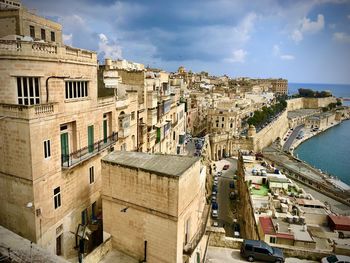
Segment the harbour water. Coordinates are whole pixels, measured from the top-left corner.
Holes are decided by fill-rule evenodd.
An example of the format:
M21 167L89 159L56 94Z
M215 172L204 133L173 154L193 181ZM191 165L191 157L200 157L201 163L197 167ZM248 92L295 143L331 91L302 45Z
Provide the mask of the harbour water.
M349 185L350 185L350 121L344 121L344 122L329 129L324 132L317 135L301 144L294 152L298 157L315 167L332 175L338 178ZM320 91L325 90L329 90L337 97L350 97L350 85L320 84L289 83L289 93L292 94L297 93L298 88L306 88ZM349 106L350 106L350 102L349 101L343 104Z

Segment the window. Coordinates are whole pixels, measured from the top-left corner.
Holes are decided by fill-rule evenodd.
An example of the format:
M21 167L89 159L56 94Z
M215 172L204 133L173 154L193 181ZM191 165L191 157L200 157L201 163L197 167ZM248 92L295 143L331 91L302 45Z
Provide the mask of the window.
M276 243L276 237L270 237L270 243Z
M30 35L34 40L35 38L35 30L34 26L30 26Z
M81 213L81 217L82 221L81 219L82 225L86 225L88 222L88 218L87 209L84 209Z
M66 81L65 84L65 99L80 98L84 97L88 97L88 88L87 81Z
M222 117L222 121L224 121L224 117Z
M224 124L222 124L222 128L224 128Z
M233 123L230 123L230 128L234 127L233 126Z
M54 205L55 209L59 208L61 205L61 198L60 191L60 187L58 187L54 189Z
M46 41L46 34L45 29L41 29L41 39L45 41Z
M90 184L94 183L94 166L93 166L89 168L89 176Z
M50 140L45 140L44 143L44 156L45 158L49 158L51 155L50 144Z
M134 120L135 118L135 111L131 112L131 120Z
M55 32L51 31L51 41L54 42L55 42Z
M269 254L268 250L264 248L260 248L256 247L254 249L255 252L263 254Z
M23 105L31 105L38 104L40 103L39 84L39 78L37 77L17 77L17 88L18 100L18 104Z

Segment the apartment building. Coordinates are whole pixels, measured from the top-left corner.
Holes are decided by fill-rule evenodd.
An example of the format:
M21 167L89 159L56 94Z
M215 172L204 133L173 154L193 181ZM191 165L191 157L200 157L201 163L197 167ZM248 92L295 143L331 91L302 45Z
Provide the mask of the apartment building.
M205 231L209 213L209 206L206 202L205 193L206 169L201 166L199 158L175 155L167 155L132 152L113 152L102 159L102 176L103 185L102 189L103 214L104 220L103 225L104 231L111 235L113 247L133 257L141 262L184 262L189 263L202 262L206 247L207 237Z
M114 97L97 98L97 62L96 53L63 45L60 25L31 13L22 8L11 10L7 9L0 12L1 23L0 58L1 62L0 73L1 84L0 113L0 186L0 224L5 227L45 248L50 252L69 258L77 256L77 230L80 225L87 226L94 238L79 247L85 253L97 245L102 236L101 227L101 201L100 197L101 183L100 172L101 168L100 159L111 150L118 139L117 114Z

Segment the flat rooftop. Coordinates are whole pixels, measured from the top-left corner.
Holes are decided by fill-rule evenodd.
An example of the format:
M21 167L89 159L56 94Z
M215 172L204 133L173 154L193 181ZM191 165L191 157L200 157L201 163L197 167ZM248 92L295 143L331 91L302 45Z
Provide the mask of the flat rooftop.
M112 164L133 169L138 169L154 173L158 175L176 177L180 176L198 161L201 159L198 157L194 157L175 155L149 154L150 153L133 152L122 151L118 152L113 152L109 154L102 159L103 162Z

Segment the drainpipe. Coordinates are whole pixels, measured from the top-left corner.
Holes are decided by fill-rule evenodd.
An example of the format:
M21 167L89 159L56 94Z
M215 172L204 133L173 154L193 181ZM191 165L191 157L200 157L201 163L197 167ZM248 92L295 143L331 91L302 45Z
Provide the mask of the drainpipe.
M51 76L47 78L46 81L46 103L48 103L49 99L49 90L48 86L49 82L49 79L53 78L60 79L70 78L70 76Z

